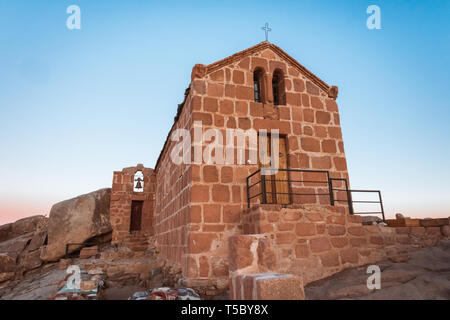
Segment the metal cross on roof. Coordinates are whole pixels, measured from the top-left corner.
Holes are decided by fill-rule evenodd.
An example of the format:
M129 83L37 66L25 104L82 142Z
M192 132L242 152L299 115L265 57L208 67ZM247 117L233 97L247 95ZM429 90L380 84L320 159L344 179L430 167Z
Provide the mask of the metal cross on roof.
M268 32L273 31L271 30L273 29L269 28L269 24L266 22L264 27L262 27L262 31L263 29L265 32L265 36L267 42L268 40Z

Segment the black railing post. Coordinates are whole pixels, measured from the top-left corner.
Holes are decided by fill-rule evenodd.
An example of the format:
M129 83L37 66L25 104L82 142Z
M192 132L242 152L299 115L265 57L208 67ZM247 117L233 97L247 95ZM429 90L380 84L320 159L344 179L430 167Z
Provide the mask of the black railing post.
M265 204L267 203L266 196L266 178L264 173L263 175L263 169L261 169L260 172L262 187L262 203Z
M331 181L329 171L326 171L327 175L328 184L329 188L330 202L331 205L334 206L334 197L332 183L332 179Z
M385 220L384 209L381 195L381 191L378 191L379 198L381 209L383 220L383 222L387 222Z
M248 176L246 180L247 194L247 198L248 208L250 208L250 198L249 183L249 178Z
M347 194L347 200L349 208L350 214L354 214L353 206L352 195L351 197L351 192L348 187L347 179L344 179L346 192Z

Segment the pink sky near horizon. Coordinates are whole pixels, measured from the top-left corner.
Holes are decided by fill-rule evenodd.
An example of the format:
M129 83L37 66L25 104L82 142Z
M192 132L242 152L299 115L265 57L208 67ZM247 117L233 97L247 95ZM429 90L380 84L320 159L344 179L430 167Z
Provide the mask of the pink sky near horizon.
M31 201L25 204L17 204L17 202L7 201L0 201L0 225L10 223L26 217L37 215L49 215L52 205L60 201L42 201L34 200L36 201ZM385 208L386 218L394 218L396 212L400 212L409 217L414 218L426 218L428 217L435 218L450 217L450 211L448 210L436 208L432 208L425 206L422 208L419 207L411 208L399 206L389 206Z

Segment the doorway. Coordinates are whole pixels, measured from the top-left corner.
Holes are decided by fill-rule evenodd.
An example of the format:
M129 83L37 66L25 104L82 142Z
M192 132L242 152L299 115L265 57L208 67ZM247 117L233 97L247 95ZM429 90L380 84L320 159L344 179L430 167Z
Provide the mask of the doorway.
M139 231L141 230L142 214L143 205L143 201L132 201L131 211L130 224L130 232L134 232Z
M291 202L289 182L289 175L287 171L278 170L273 174L267 175L265 176L266 204L290 204ZM267 155L264 155L271 159L270 163L264 164L260 162L260 168L267 168L276 163L272 154L272 144L278 143L278 165L275 166L279 169L287 169L288 165L287 160L287 150L286 137L282 136L274 138L267 136Z

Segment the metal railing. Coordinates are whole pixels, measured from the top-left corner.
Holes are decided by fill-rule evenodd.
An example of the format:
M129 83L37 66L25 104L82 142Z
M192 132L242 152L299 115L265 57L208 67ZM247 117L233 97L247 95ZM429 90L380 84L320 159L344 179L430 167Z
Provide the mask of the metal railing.
M334 206L336 202L346 202L349 208L350 214L381 214L384 222L385 220L384 210L380 190L349 190L347 179L341 178L331 178L329 171L321 170L290 169L261 168L248 176L246 180L248 209L252 199L260 197L262 204L277 204L277 195L283 195L288 197L288 203L281 204L292 204L292 200L293 196L327 196L331 205ZM317 186L315 186L314 193L308 192L297 193L292 191L292 186L297 183L313 185L323 185L323 189L327 188L327 192L316 192ZM354 207L355 203L376 204L380 204L380 211L370 211L355 212ZM303 173L322 174L324 178L323 180L297 179L292 179L289 175L292 173L301 173L304 177ZM378 196L378 200L353 200L352 193L376 193ZM279 192L276 189L276 183L287 183L288 192ZM276 172L287 172L287 179L280 179L276 177ZM345 193L347 199L340 199L334 195L336 191ZM333 182L341 182L344 188L335 188ZM252 190L258 186L260 186L260 191L252 195ZM259 180L255 182L250 181L255 177L258 177L259 172ZM271 190L267 190L267 183L271 183ZM272 201L268 203L268 194Z
M65 253L65 259L67 259L68 258L70 253L69 252L69 247L72 246L78 246L80 250L86 247L91 247L97 245L98 245L98 243L90 242L86 242L84 243L68 243L66 244Z

